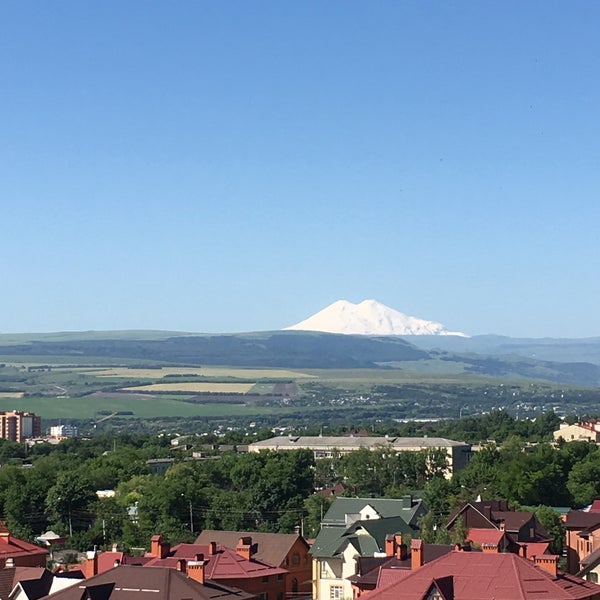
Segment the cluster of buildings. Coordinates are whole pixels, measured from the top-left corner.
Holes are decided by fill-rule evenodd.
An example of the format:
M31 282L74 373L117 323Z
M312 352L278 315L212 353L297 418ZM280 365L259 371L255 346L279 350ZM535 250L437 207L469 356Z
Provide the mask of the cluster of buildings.
M158 533L149 540L149 551L140 557L124 552L115 544L110 551L90 551L79 567L52 572L45 568L49 551L14 537L0 521L0 600L122 600L132 598L142 600L356 600L364 595L371 600L600 600L600 500L584 511L571 510L565 517L566 541L566 571L559 570L559 557L551 551L552 539L533 513L511 509L505 500L465 502L452 512L444 526L451 538L460 538L459 544L429 544L420 539L420 519L428 511L422 500L407 495L398 499L337 497L321 519L321 528L315 540L305 540L300 533L292 534L204 530L193 543L171 545ZM442 448L448 457L448 474L467 464L471 450L469 445L438 438L403 438L282 436L249 445L248 451L310 449L318 459L364 448L387 448L394 452ZM18 422L10 431L34 433L33 419ZM4 413L17 420L36 417L27 413ZM37 539L50 543L58 537L50 533Z
M502 500L465 502L451 514L445 526L450 533L460 528L467 540L456 545L428 544L419 539L418 520L427 511L421 500L407 496L396 499L338 497L323 517L321 529L315 540L307 541L299 534L204 530L193 543L170 546L159 533L151 538L147 554L136 557L120 550L116 544L109 552L88 551L85 562L70 571L53 573L44 568L48 551L12 537L5 526L0 525L0 599L16 600L119 600L123 599L182 600L355 600L362 596L376 600L600 600L600 587L589 576L600 563L600 503L587 511L572 511L567 517L569 572L558 569L558 556L550 552L550 537L533 513L513 510ZM585 558L575 553L593 551Z
M5 439L13 442L24 443L34 443L37 441L52 441L56 442L71 437L76 437L78 434L77 427L70 425L59 425L50 427L50 435L42 438L42 426L41 417L30 412L13 410L0 412L0 439Z
M0 438L21 443L27 439L41 436L41 417L35 415L35 414L23 411L6 411L0 413Z

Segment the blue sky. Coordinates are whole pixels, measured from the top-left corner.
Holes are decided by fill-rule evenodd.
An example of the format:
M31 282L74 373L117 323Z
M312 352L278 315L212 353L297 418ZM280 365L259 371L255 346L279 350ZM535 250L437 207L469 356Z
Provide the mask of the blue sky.
M578 337L600 335L599 167L600 151L599 3L592 2L405 2L147 1L0 2L0 200L3 205L0 242L0 332L149 328L209 332L277 329L301 320L339 298L357 302L371 297L407 314L438 321L457 331L525 336Z

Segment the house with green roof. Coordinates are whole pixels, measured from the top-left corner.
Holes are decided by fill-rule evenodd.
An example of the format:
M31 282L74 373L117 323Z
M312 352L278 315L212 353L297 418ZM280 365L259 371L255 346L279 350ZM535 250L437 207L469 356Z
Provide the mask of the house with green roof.
M404 536L414 536L418 531L418 518L427 512L422 500L414 500L410 495L400 499L360 498L338 497L324 516L320 531L311 548L311 554L313 561L313 600L344 600L353 598L352 586L347 577L357 574L358 558L385 556L385 537L391 534L400 534Z

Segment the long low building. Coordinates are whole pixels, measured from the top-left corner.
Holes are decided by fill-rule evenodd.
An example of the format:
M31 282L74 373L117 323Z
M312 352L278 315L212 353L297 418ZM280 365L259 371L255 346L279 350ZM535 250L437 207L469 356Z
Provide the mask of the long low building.
M469 444L437 437L389 437L335 436L279 436L249 444L248 451L253 452L258 452L262 450L270 450L277 451L303 449L312 450L316 459L323 458L329 458L337 454L344 454L364 448L368 449L387 448L397 452L408 451L420 451L430 449L440 449L445 450L448 457L448 469L449 475L467 465L471 455L471 448Z

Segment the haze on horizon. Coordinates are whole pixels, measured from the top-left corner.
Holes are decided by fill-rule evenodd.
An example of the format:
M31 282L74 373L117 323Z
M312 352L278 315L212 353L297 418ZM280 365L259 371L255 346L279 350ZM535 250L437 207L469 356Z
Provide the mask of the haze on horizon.
M51 3L36 1L0 3L2 143L0 147L0 199L3 207L0 279L0 332L148 329L206 332L277 330L302 320L337 300L375 298L389 307L472 335L491 333L521 337L599 337L600 253L598 248L600 103L598 3L518 2L323 2L281 3L275 1L170 3L59 0Z

